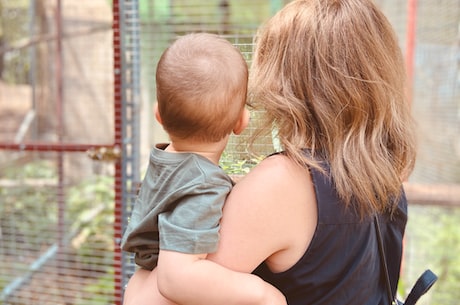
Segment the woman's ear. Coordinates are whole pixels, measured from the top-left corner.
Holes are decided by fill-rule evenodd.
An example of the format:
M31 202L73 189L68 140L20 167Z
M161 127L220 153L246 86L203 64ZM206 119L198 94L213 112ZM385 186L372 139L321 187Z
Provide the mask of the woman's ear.
M162 121L159 111L158 107L158 103L159 102L155 103L154 108L154 114L157 121L162 125Z
M249 111L245 108L244 108L233 130L233 132L236 136L237 135L241 134L248 125L250 120L250 115Z

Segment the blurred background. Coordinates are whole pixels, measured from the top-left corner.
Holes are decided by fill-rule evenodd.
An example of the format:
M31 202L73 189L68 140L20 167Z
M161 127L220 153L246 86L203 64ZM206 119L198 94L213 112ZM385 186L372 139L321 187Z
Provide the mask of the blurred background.
M120 252L118 244L129 217L130 209L146 167L151 145L168 140L153 118L152 107L155 102L154 74L160 54L177 36L192 32L204 31L220 34L239 48L249 64L252 58L253 38L257 27L289 1L277 0L79 0L0 0L0 305L39 304L121 304L123 287L134 270L131 256ZM411 87L411 105L418 125L419 149L416 168L406 185L410 212L399 292L403 299L419 275L429 267L439 276L438 282L419 304L456 305L460 297L460 110L460 0L376 0L395 28L404 54ZM244 174L259 161L246 148L249 131L241 136L232 138L222 161L222 167L230 174ZM268 137L258 141L256 151L262 155L277 149L277 142ZM258 123L255 112L252 123Z

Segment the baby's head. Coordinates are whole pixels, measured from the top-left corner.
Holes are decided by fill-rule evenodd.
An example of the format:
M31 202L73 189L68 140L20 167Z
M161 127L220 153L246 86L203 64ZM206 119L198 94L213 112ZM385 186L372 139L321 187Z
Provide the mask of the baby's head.
M232 132L241 116L246 102L248 71L247 65L239 50L226 40L216 35L205 33L195 33L183 36L178 39L163 53L158 64L156 74L156 81L158 110L162 125L171 138L210 142L216 142L221 140Z

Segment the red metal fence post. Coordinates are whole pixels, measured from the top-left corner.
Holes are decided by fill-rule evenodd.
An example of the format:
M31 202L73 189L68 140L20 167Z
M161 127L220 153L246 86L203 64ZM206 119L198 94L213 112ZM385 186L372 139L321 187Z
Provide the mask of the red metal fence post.
M122 144L122 78L121 71L122 65L121 42L120 4L118 0L113 1L113 33L114 85L114 145L120 147ZM114 294L115 304L120 305L122 304L122 273L121 250L119 246L119 242L121 239L122 227L121 229L122 217L122 163L121 159L118 159L115 164L114 190L115 194L114 211L114 244Z

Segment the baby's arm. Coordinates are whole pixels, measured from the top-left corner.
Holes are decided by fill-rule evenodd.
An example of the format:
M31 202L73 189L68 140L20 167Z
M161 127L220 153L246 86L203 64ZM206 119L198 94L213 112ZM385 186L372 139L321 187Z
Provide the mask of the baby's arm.
M274 287L253 274L242 273L233 271L206 259L206 254L197 255L191 254L187 254L171 251L166 251L160 250L159 260L157 269L158 283L159 290L163 296L179 304L194 305L219 304L276 305L283 305L287 304L284 296Z

